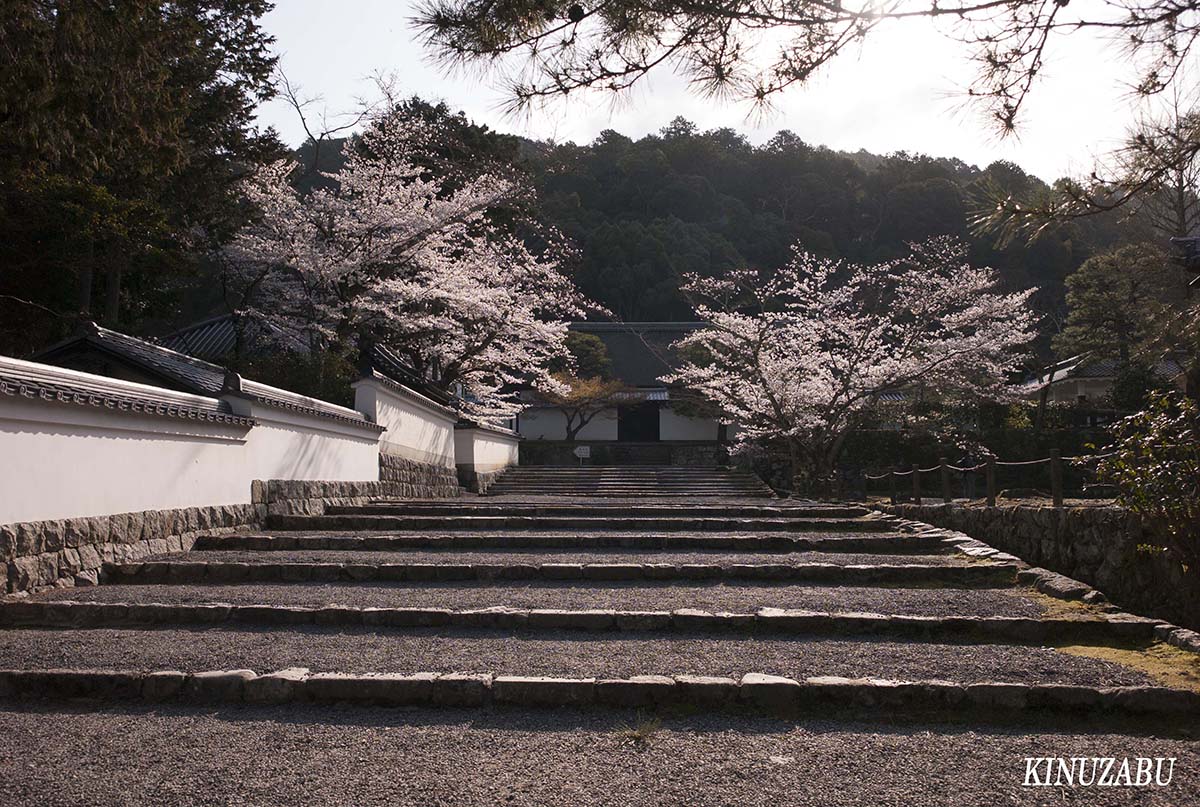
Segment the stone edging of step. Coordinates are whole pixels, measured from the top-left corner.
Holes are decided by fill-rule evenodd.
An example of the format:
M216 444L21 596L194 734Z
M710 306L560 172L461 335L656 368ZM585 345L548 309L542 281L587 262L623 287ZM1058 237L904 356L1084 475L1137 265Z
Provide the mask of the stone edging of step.
M904 584L1010 585L1017 580L1018 567L1014 564L954 566L936 565L802 563L798 564L681 564L659 563L425 564L392 563L368 564L305 562L253 564L234 562L179 561L149 561L104 565L102 581L120 584L175 584L273 582L422 582L534 580L539 581L666 581L693 580L760 580L860 584L871 583Z
M597 529L646 529L666 532L743 531L794 533L814 532L834 533L853 532L869 533L883 531L888 524L875 519L738 517L604 516L484 516L462 515L453 516L389 515L316 515L312 516L270 515L266 525L273 530L396 530L451 530L467 528L484 529L541 528Z
M964 639L970 641L1039 642L1069 639L1081 642L1144 641L1156 637L1157 621L1125 615L1091 619L962 616L958 617L933 617L860 613L832 613L766 608L750 613L711 612L695 609L662 611L566 610L497 607L457 611L439 608L404 608L308 607L265 605L125 603L57 601L15 602L0 605L0 626L92 628L156 625L197 625L236 624L345 626L379 628L415 628L438 627L531 631L546 630L579 630L601 632L667 631L814 636L870 634L923 639Z
M933 712L1035 713L1058 712L1180 718L1200 714L1200 693L1149 686L1104 688L1050 684L919 682L821 677L800 680L765 674L747 674L738 679L720 677L643 675L624 679L564 678L427 673L409 675L314 673L305 668L290 668L260 676L250 669L191 673L176 671L0 670L0 698L64 700L78 698L236 704L333 703L433 707L477 707L493 705L528 707L598 706L609 707L701 706L711 708L744 706L782 713L815 712L841 707L927 714Z
M419 548L447 550L464 549L562 548L583 551L588 549L725 550L736 552L786 553L812 551L877 553L882 543L907 554L934 553L954 548L936 536L896 536L880 532L864 538L807 537L782 533L766 533L756 537L740 537L719 534L682 534L660 533L647 536L634 536L614 531L610 533L535 535L517 533L502 537L463 533L440 533L421 536L371 535L348 536L268 534L253 533L229 537L216 537L198 542L194 550L299 551L339 550L346 551L389 551Z
M1080 601L1105 607L1110 614L1116 616L1131 616L1115 606L1108 605L1104 594L1086 583L1040 567L1033 567L1016 556L1001 551L964 533L876 511L901 531L927 538L939 537L956 551L965 555L1018 566L1017 581L1034 588L1045 595L1068 601ZM1200 632L1185 628L1159 620L1150 620L1155 622L1154 638L1188 652L1200 654Z

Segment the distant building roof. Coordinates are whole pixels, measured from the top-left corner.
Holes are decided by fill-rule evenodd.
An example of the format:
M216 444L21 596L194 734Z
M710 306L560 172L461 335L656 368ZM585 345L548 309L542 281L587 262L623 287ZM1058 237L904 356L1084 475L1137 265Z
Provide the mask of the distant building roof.
M1049 373L1027 380L1024 386L1028 389L1034 390L1068 380L1083 379L1109 380L1115 378L1120 370L1121 363L1119 359L1108 357L1090 358L1088 354L1080 354L1058 362ZM1173 380L1185 371L1181 364L1173 358L1168 357L1155 362L1154 369L1157 374L1166 380Z
M158 341L162 346L200 359L217 360L234 354L238 347L239 327L242 331L242 354L253 356L268 352L267 347L278 345L288 350L304 352L306 347L285 335L280 329L262 321L243 318L240 322L234 314L223 314L206 319L161 337Z
M604 342L612 365L613 377L631 386L638 387L663 387L660 377L674 371L682 361L671 345L689 333L708 327L703 322L636 322L624 323L602 322L576 322L569 325L571 331L593 334Z
M88 323L83 332L36 355L37 361L69 367L79 363L83 355L90 351L111 356L145 374L149 380L167 388L204 396L236 395L271 407L307 413L365 427L378 428L354 410L249 380L243 380L221 367L152 342ZM233 386L226 382L232 378Z
M423 378L393 349L385 345L373 344L364 349L359 370L365 373L371 370L376 371L392 381L408 388L444 406L452 405L454 398L451 394Z

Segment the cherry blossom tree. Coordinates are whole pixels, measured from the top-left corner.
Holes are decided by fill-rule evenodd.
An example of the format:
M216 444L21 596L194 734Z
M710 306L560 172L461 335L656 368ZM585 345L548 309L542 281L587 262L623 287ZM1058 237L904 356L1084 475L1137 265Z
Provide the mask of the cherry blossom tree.
M952 239L941 238L911 247L907 257L870 266L818 258L797 249L791 262L773 274L742 270L723 278L688 277L685 287L699 318L710 326L687 335L677 344L687 361L663 381L689 386L716 404L742 444L782 440L789 447L797 490L813 490L829 479L847 435L896 391L913 401L919 392L948 402L1007 398L1015 392L1008 380L1023 347L1034 337L1034 318L1027 305L1032 292L1000 293L993 270L967 265L965 247Z
M270 321L291 339L307 344L310 350L351 352L366 339L386 343L406 358L416 373L456 393L464 415L485 420L508 418L520 410L515 387L526 383L557 390L548 366L567 357L565 320L582 315L584 301L549 251L533 252L517 229L491 212L514 209L525 190L516 180L494 173L444 178L418 167L418 157L437 142L438 130L385 112L374 117L365 132L350 146L345 166L314 190L301 194L291 183L296 164L284 161L259 172L245 184L246 199L261 212L256 222L244 230L225 253L241 291L243 315Z

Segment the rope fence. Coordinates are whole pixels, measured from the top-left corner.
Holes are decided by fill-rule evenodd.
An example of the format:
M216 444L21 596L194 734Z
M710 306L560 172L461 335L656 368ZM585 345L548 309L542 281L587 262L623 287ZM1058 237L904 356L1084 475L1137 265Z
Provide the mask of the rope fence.
M929 468L920 468L916 463L906 470L893 469L879 475L863 474L864 478L869 481L889 480L891 504L896 504L899 498L897 481L901 477L910 477L913 502L921 502L921 474L939 473L943 503L949 503L952 499L950 473L973 474L981 471L985 472L987 506L995 506L997 495L996 473L998 468L1017 468L1049 465L1051 497L1055 507L1062 507L1064 499L1064 464L1069 463L1076 465L1111 457L1113 453L1064 457L1055 449L1050 456L1039 459L1020 461L1002 461L991 458L973 466L960 466L951 464L941 457L939 464Z

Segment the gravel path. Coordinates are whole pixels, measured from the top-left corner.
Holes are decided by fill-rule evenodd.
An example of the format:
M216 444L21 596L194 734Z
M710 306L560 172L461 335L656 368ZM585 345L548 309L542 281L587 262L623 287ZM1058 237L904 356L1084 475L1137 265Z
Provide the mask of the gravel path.
M780 564L798 565L807 563L962 566L968 565L966 559L957 555L904 555L804 552L782 555L770 553L736 553L702 550L689 552L621 549L615 548L610 550L582 551L566 549L450 551L409 550L393 551L297 550L264 552L229 550L206 550L155 556L153 561L178 560L195 562L294 563L304 562L369 564L382 563L427 563L466 564L473 563L526 564L561 563Z
M611 713L267 708L215 709L117 707L85 712L29 706L0 711L0 771L5 805L51 807L85 805L178 807L320 805L331 807L526 806L535 807L638 807L642 805L834 807L990 807L1014 805L1177 807L1200 803L1200 749L1194 740L1104 732L1082 733L1027 726L970 730L944 725L889 725L716 716L666 719L644 745L631 742L625 729L640 722L636 714ZM1050 756L1177 757L1172 783L1164 788L1024 788L1025 757Z
M776 540L788 536L804 540L840 541L854 539L893 539L898 543L913 539L915 535L898 532L832 532L804 531L767 533L756 531L705 531L701 532L642 530L550 530L522 529L516 532L512 530L440 530L432 528L425 530L281 530L256 532L252 534L287 536L318 536L334 538L383 537L399 537L428 539L472 537L501 538L514 536L545 538L570 538L585 535L600 535L607 539L653 537L676 539L682 537L695 536L706 539L721 537Z
M178 669L191 672L219 669L249 668L261 673L297 665L321 672L491 672L495 674L616 677L644 674L685 674L739 676L752 671L802 678L820 675L891 678L901 680L945 679L959 681L1049 682L1109 686L1152 683L1144 674L1112 663L1059 653L1049 648L997 645L964 645L854 640L713 639L684 635L633 635L617 638L574 633L500 636L489 632L420 630L402 634L316 628L268 631L222 628L203 630L8 630L0 633L0 668L46 669L76 666L97 669Z
M93 588L56 589L33 597L38 599L122 602L277 604L319 607L329 605L356 607L442 607L460 610L501 605L522 608L650 610L696 608L714 611L752 612L763 606L838 612L867 612L938 616L982 615L1039 616L1046 612L1041 604L1016 589L880 588L876 587L712 584L706 585L619 584L575 585L532 583L525 585L456 584L299 584L191 585L105 585Z

